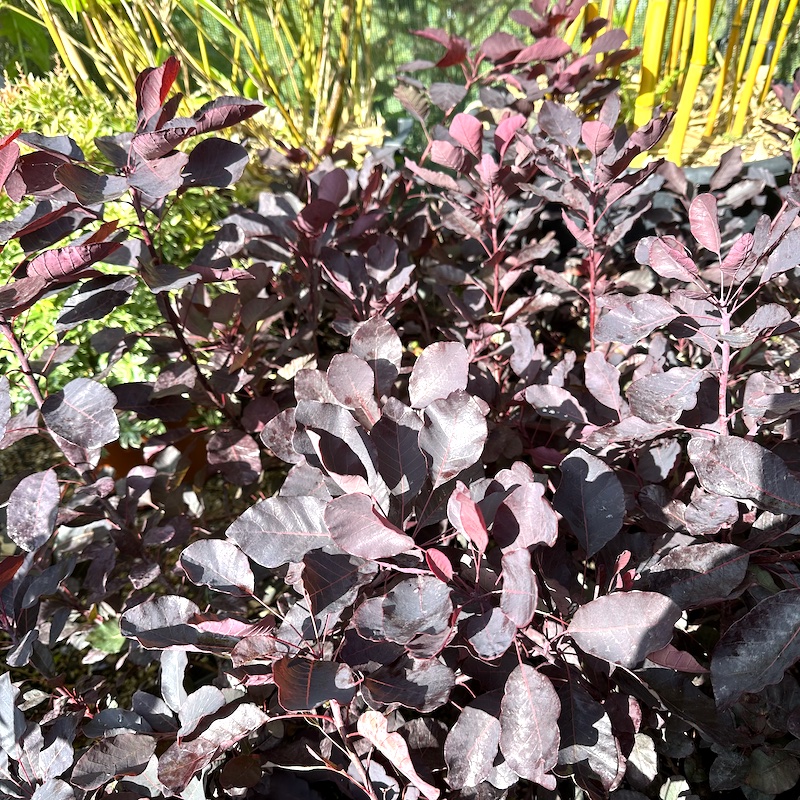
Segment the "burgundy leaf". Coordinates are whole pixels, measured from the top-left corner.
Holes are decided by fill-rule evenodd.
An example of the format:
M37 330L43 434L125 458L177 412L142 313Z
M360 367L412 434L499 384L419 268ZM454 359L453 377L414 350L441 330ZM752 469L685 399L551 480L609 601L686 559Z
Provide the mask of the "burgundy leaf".
M336 399L347 408L354 409L357 417L367 430L371 430L381 415L375 396L375 374L368 364L360 357L351 353L344 353L333 356L327 372L327 382Z
M200 142L193 148L183 169L183 187L213 187L224 188L238 182L242 176L249 160L247 152L241 144L214 137L210 137Z
M248 559L233 543L222 540L200 540L189 545L181 554L180 563L190 580L197 585L203 585L224 593L239 596L252 596L254 588L254 577Z
M774 277L800 265L800 227L790 230L771 253L759 281L760 284L766 283Z
M169 56L163 64L156 68L147 68L138 75L136 82L136 109L139 115L139 122L140 128L159 111L166 100L169 92L180 70L180 62L173 56Z
M431 102L443 111L448 112L455 108L466 96L467 90L465 86L457 84L442 82L435 82L430 85L428 92Z
M674 626L681 615L681 610L671 599L654 592L631 591L612 594L591 601L577 610L568 628L568 633L580 648L591 655L631 668L640 664L650 652L661 649L671 640Z
M98 382L84 378L76 378L68 383L63 389L48 396L41 409L45 424L48 429L73 445L88 450L98 448L116 440L119 435L119 423L114 410L116 399L114 393Z
M564 105L546 99L543 104L537 119L538 124L543 132L553 137L555 141L563 145L574 148L578 146L581 133L581 123L576 114Z
M140 734L125 733L103 739L90 747L77 761L71 774L71 782L80 789L86 792L101 788L114 779L126 775L137 775L144 771L155 750L157 741L154 737Z
M660 296L643 294L605 313L601 318L595 330L595 337L597 342L616 342L628 345L634 345L658 328L664 327L679 315L678 310Z
M426 348L420 355L414 365L409 381L409 394L413 408L425 408L434 400L447 398L454 391L466 389L468 380L469 354L464 346L456 342L438 342Z
M24 142L39 151L60 156L64 156L69 159L80 161L84 160L84 155L77 143L70 137L65 135L53 136L46 136L35 132L19 133L19 141Z
M440 29L425 29L412 31L414 35L439 43L446 48L446 52L443 57L436 62L435 66L441 68L452 66L463 63L467 56L469 44L466 40L456 36L448 34Z
M650 653L647 659L657 665L673 670L695 674L706 674L710 671L701 665L689 652L679 650L671 644L667 644L664 648Z
M707 193L698 195L692 202L689 209L689 217L691 230L694 237L701 246L719 255L721 250L721 237L719 227L716 197Z
M353 334L349 348L350 352L367 362L374 372L377 391L379 395L388 394L397 376L401 366L403 351L402 342L392 326L383 317L375 316L359 326Z
M336 498L326 505L324 519L334 543L347 553L372 560L392 557L415 548L414 540L392 525L375 509L372 499L365 494L353 493Z
M138 190L149 197L158 199L163 198L182 187L184 180L182 171L189 161L189 156L185 153L178 151L171 155L152 161L141 159L136 161L133 169L128 176L129 185Z
M337 168L325 173L319 183L317 190L317 199L327 201L339 207L349 193L349 183L346 172L342 168Z
M627 396L632 413L648 422L656 424L667 421L677 421L684 411L692 409L697 405L697 396L700 386L706 375L705 371L686 367L675 367L665 372L644 377L632 382L628 389Z
M498 750L501 732L501 727L496 708L491 707L497 703L488 702L485 695L472 702L463 708L455 725L450 728L444 747L444 757L448 770L447 780L450 787L456 790L477 785L484 781L491 773Z
M455 677L452 670L434 658L415 660L408 658L400 659L395 658L389 666L382 667L366 677L362 686L362 694L370 705L391 705L397 703L406 707L415 709L423 713L429 713L447 703L455 683Z
M585 381L587 389L600 404L616 412L618 417L622 417L624 405L619 386L620 374L619 369L609 362L600 350L596 350L586 354L585 365Z
M555 788L556 782L555 777L547 774L556 766L560 741L558 722L561 708L557 693L548 679L534 668L526 664L519 664L512 672L505 684L500 717L501 728L500 749L509 765L517 775L551 790Z
M662 277L675 279L688 282L698 275L698 269L693 260L688 256L680 243L670 237L654 238L650 246L648 262L655 272Z
M736 178L740 175L744 167L741 147L735 146L721 156L719 164L712 174L709 183L709 187L712 192L717 191L726 187Z
M525 48L517 54L514 60L515 64L525 64L529 62L540 61L552 61L558 59L571 52L571 46L562 39L558 37L542 37L533 44Z
M153 160L166 155L172 151L177 145L196 134L196 129L194 125L175 127L136 134L131 140L131 147L142 159Z
M468 114L458 113L454 118L450 125L449 132L452 137L460 144L466 148L476 158L480 159L482 150L483 127L481 122L476 118Z
M22 129L18 129L7 136L0 137L0 188L3 187L7 179L16 166L20 153L19 147L14 139L20 135Z
M719 708L727 708L739 699L744 692L758 694L765 687L779 682L786 671L800 659L800 589L787 589L764 599L727 629L718 643L711 661L711 677L716 701Z
M202 720L214 714L225 705L226 701L222 691L215 686L205 685L184 698L178 709L181 725L177 733L178 739L187 736L195 730Z
M83 271L93 263L104 260L121 246L121 242L95 242L76 245L69 245L58 249L46 251L33 259L27 266L28 275L58 280L64 279Z
M370 437L377 451L378 469L391 494L397 496L416 496L422 487L427 476L427 463L419 445L419 432L424 424L413 411L394 398L389 398L383 410L383 415L375 425L370 433Z
M426 563L433 574L446 584L452 579L454 572L450 559L440 550L433 548L428 548L425 552ZM0 582L0 589L2 585Z
M658 592L670 598L681 608L686 609L723 599L739 586L746 576L749 559L747 551L733 545L720 542L710 542L700 544L677 547L671 550L659 561L642 575L643 587L650 591Z
M435 140L432 145L430 154L431 160L435 163L452 169L461 174L467 173L475 162L464 149L449 142L442 140ZM478 236L480 231L478 227Z
M494 540L506 551L543 544L549 547L556 543L558 532L558 521L555 513L548 500L544 498L545 485L538 482L531 482L515 487L498 507L495 515L492 533Z
M481 54L490 61L494 63L505 61L515 56L518 52L524 48L524 44L516 37L510 34L500 31L492 34L484 40L480 47Z
M461 626L463 634L480 659L486 661L493 661L502 657L513 643L517 633L517 626L499 607L493 607L487 611L469 617Z
M517 131L524 128L527 121L524 115L518 114L506 117L498 124L494 134L494 144L501 158L504 156L514 138Z
M60 492L55 471L50 469L23 478L11 493L8 500L7 517L7 536L25 552L34 552L47 542L54 531L60 499Z
M434 489L455 477L479 460L488 434L486 421L476 401L466 392L459 390L451 394L445 399L434 400L425 410L425 427L419 432L419 444L422 450L431 457L430 475Z
M80 202L86 205L93 205L114 200L122 196L128 189L127 179L121 176L113 176L100 174L81 166L74 164L65 164L55 169L55 176L60 183L74 193Z
M561 513L588 556L592 556L619 533L622 526L625 510L624 492L617 476L604 462L582 449L575 449L560 464L562 477L554 497L554 507Z
M278 691L278 699L281 706L288 711L309 711L326 702L335 701L347 706L353 698L358 681L350 668L345 664L339 664L329 661L319 661L298 657L285 657L273 663L273 675Z
M196 134L208 133L230 127L246 120L265 108L263 104L255 100L238 97L224 96L215 99L204 105L192 115L196 123Z
M536 384L528 387L525 391L525 399L542 416L583 424L587 422L586 413L572 394L567 390L557 386Z
M56 321L55 327L57 334L72 329L89 320L99 320L129 300L138 283L134 276L102 275L84 282L78 286L68 300L64 303L61 314Z
M207 457L209 466L220 472L225 480L238 486L247 486L257 481L262 471L262 466L259 446L253 437L241 430L223 429L215 433L207 443Z
M142 646L149 649L162 649L172 646L190 646L196 643L198 636L198 628L188 623L199 611L198 606L189 599L173 595L160 595L151 598L126 610L120 618L120 630L123 636L137 639Z
M519 628L526 628L532 620L538 600L538 594L536 578L531 565L531 555L527 549L518 549L505 553L502 557L502 577L503 581L500 607L504 614Z
M396 769L406 776L413 785L429 800L438 800L440 793L438 789L424 781L418 774L409 755L407 744L399 732L389 733L387 719L380 713L370 709L361 714L358 719L357 726L358 733L380 751Z
M388 640L405 645L421 634L439 634L448 629L453 608L449 587L433 576L424 574L402 580L382 599L383 633Z
M306 554L303 559L302 586L309 601L311 610L316 617L322 620L326 618L335 620L344 609L355 601L359 587L372 579L378 569L378 564L345 554L331 554L321 550L315 550Z
M275 497L260 502L246 511L227 529L226 536L236 543L251 559L268 568L275 568L287 563L300 561L308 551L324 547L332 541L323 517L326 502L313 497Z
M488 544L488 531L481 511L477 504L473 501L465 484L459 481L448 500L447 507L447 515L450 522L460 534L470 541L480 555L484 553Z
M793 477L780 457L754 442L737 437L721 436L712 439L693 437L689 443L687 451L700 483L707 491L720 495L753 502L760 507L778 514L800 515L800 481Z
M614 132L612 128L599 121L585 121L581 127L581 137L591 154L596 156L602 154L610 145L613 141L614 136Z

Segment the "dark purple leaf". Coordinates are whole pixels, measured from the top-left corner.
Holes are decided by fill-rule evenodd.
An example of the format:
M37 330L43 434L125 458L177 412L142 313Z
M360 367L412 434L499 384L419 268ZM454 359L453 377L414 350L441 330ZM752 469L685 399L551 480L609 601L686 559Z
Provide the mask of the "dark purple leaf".
M707 491L720 495L753 502L760 507L778 514L800 515L800 482L792 476L782 459L757 443L737 437L721 436L712 439L693 437L689 443L687 451L700 483Z
M331 539L323 517L326 502L313 497L276 497L260 502L246 511L225 532L250 558L265 567L274 568L290 562L299 562L307 552L330 545Z
M555 141L566 146L574 148L579 144L581 132L581 122L574 112L563 105L546 99L543 104L537 119L538 124L543 132L553 137Z
M84 155L80 148L74 140L68 136L64 135L54 136L56 137L47 136L34 132L20 134L18 140L27 144L37 150L47 153L65 156L71 160L84 161Z
M259 446L253 437L241 430L225 429L216 432L208 442L207 449L208 465L220 472L225 480L239 486L247 486L257 481L262 470L262 466Z
M249 158L247 152L243 146L237 143L214 137L210 137L200 142L193 148L183 169L183 187L209 186L223 188L239 181L247 165Z
M612 128L599 121L587 121L582 124L581 129L581 137L591 154L597 156L606 150L613 141L614 136L614 132Z
M709 187L712 192L722 189L731 184L732 181L740 175L744 167L742 157L742 151L739 146L735 146L720 157L719 164L712 174L709 184Z
M614 411L621 418L624 407L624 402L622 398L619 386L620 374L619 369L609 362L600 350L596 350L586 354L585 365L585 379L586 387L595 399L604 406Z
M353 556L327 553L323 550L316 550L308 553L303 557L302 586L309 600L312 613L320 620L329 619L336 620L341 612L355 601L359 587L372 579L378 568L376 564Z
M603 706L592 697L584 686L569 680L558 692L561 705L561 714L559 721L561 740L558 756L558 765L572 765L576 775L598 780L606 791L612 789L618 781L620 762L623 757L613 731L611 721Z
M39 785L31 796L30 800L73 800L74 796L74 790L69 784L62 780L52 777L45 780L43 784Z
M467 91L465 86L451 83L433 82L429 88L429 95L432 103L443 111L448 112L456 106L466 97Z
M106 258L121 246L120 242L105 241L74 245L70 245L54 250L49 250L35 257L27 266L27 275L34 277L39 277L60 280L81 272L91 265Z
M650 652L660 649L670 642L675 624L681 616L681 609L669 598L654 592L631 591L612 594L591 601L577 610L568 628L568 633L583 651L599 658L631 668L641 663Z
M237 596L252 596L254 588L254 577L248 559L233 543L222 540L201 540L190 544L181 554L180 563L190 580L197 585L204 585L221 592Z
M585 412L573 395L567 390L557 386L536 384L528 387L525 391L525 399L542 416L585 425L587 421Z
M505 155L518 130L523 129L527 121L526 117L520 114L517 114L512 116L506 117L498 124L494 134L494 144L501 158Z
M650 591L658 592L670 598L683 610L723 599L739 586L746 576L749 559L747 551L733 545L719 542L710 542L701 544L678 547L673 549L643 575L643 587Z
M225 705L226 701L222 691L215 686L207 685L201 687L186 697L178 709L181 725L177 733L179 739L192 733L203 719L214 714Z
M87 792L101 788L114 779L124 775L137 775L144 771L150 758L155 753L156 739L152 736L130 733L124 733L104 739L90 747L77 761L71 775L71 782L80 789Z
M592 556L617 535L622 526L625 510L624 492L617 476L603 461L581 449L572 451L560 464L562 477L554 497L554 506L567 522L588 556Z
M468 173L474 162L466 151L460 147L443 140L435 140L432 145L430 157L433 163L447 167L461 174ZM480 228L475 222L472 226L475 230L474 236L480 237ZM451 214L458 214L460 219L463 215L454 210ZM447 215L449 220L451 215Z
M650 245L647 262L657 274L664 278L670 278L690 283L698 274L698 267L677 240L670 241L672 237L664 237L662 238L654 238Z
M759 693L767 686L780 682L786 670L800 660L800 589L788 589L766 598L728 628L718 643L711 661L711 677L716 701L719 708L727 708L739 699L743 693Z
M447 783L455 790L476 786L484 781L492 771L500 741L501 729L496 702L484 695L475 700L463 708L456 723L449 731L444 747L444 757L448 770Z
M755 267L757 262L753 255L754 236L746 232L733 244L720 265L720 269L724 275L735 280L740 281L749 275Z
M19 758L19 745L26 728L26 722L23 713L16 705L15 701L20 691L11 683L11 674L6 671L0 677L0 749L14 759Z
M215 99L204 105L192 115L196 122L196 134L207 133L235 125L249 118L264 109L264 105L258 101L238 97L224 96Z
M116 440L119 435L119 424L114 409L116 397L109 389L97 382L86 378L78 378L69 382L63 389L48 396L41 409L45 424L51 431L77 447L89 450L100 447Z
M343 405L356 411L356 416L366 429L370 431L381 415L375 396L375 375L369 365L360 357L351 353L344 353L333 356L327 372L328 384L336 399Z
M401 366L403 350L402 342L392 326L383 317L375 316L359 326L352 336L349 348L350 352L367 362L374 372L377 391L379 395L388 394L397 376Z
M295 451L292 445L293 437L296 430L295 417L295 408L285 410L266 423L260 434L261 440L265 447L279 459L288 463L298 464L304 461L304 457Z
M423 182L456 194L460 193L459 187L455 180L449 175L429 169L420 166L406 158L405 163L406 168L421 179Z
M394 660L391 665L382 667L371 673L363 680L362 691L365 699L371 705L389 706L396 703L428 714L447 703L455 683L455 677L452 670L434 658L422 660L407 658Z
M401 83L394 88L393 96L408 113L421 124L424 126L429 115L430 109L427 97L419 90L413 86L407 85Z
M153 160L169 154L179 143L196 134L195 125L188 125L135 134L131 140L131 147L142 159Z
M158 67L145 69L138 76L136 82L136 109L139 115L140 127L159 111L166 100L169 92L180 70L180 62L173 56L169 56L163 64Z
M158 199L163 198L180 188L184 181L182 170L187 164L189 159L188 155L179 151L154 161L139 159L135 162L134 167L128 178L129 185L138 190L149 197Z
M150 649L162 649L172 646L194 645L198 638L198 629L188 622L199 612L198 606L189 599L173 595L162 595L153 597L140 604L126 610L120 618L120 631L125 637L137 639L143 647Z
M419 444L422 450L431 457L430 475L434 489L457 476L464 470L472 466L480 459L488 432L485 418L475 400L466 392L459 390L451 394L445 399L434 400L425 410L425 425L419 434Z
M561 708L557 693L548 679L534 668L526 664L519 664L512 672L505 684L500 717L501 728L500 749L510 767L517 775L552 790L556 784L554 776L547 774L556 766L560 741L558 722Z
M224 717L215 720L197 737L188 742L175 742L159 757L158 778L171 792L180 793L186 788L194 775L202 770L220 754L229 751L237 742L260 729L268 720L267 715L254 703L245 703L235 707L231 713Z
M759 281L760 284L766 283L774 277L800 265L800 226L790 230L771 253Z
M402 580L382 599L383 633L386 638L396 643L406 645L416 636L422 634L439 634L448 629L453 608L449 587L433 576L424 574Z
M691 231L694 237L701 246L714 253L719 255L721 250L721 237L719 227L716 197L707 193L698 195L692 202L689 209L689 216Z
M532 620L538 600L538 594L536 578L531 565L531 555L527 549L518 549L505 553L502 557L502 577L503 581L500 607L504 614L519 628L527 627Z
M427 347L418 358L413 368L409 381L409 394L413 408L424 408L435 400L447 398L454 391L466 389L468 380L469 354L464 346L456 342L438 342Z
M486 661L492 661L502 657L513 643L517 632L517 626L500 608L494 607L489 610L469 618L461 625L463 634L479 658Z
M427 463L419 445L419 432L424 424L413 411L394 398L389 398L383 410L383 415L370 432L370 436L377 452L378 469L392 495L407 495L415 497L424 484L427 476Z
M704 371L686 367L674 367L666 372L647 376L632 382L627 391L627 397L632 413L648 422L655 424L668 421L677 421L684 411L695 408L700 385L707 375Z
M429 29L411 31L415 35L438 43L446 48L446 52L442 58L436 62L435 67L443 68L463 63L467 55L469 44L465 39L449 34L440 29Z
M450 135L460 144L464 147L474 156L480 160L482 149L483 126L481 122L476 118L468 114L458 113L453 119L450 125L449 130Z
M0 288L0 311L6 319L10 319L19 315L36 303L44 294L49 281L41 276L33 276L19 279Z
M43 472L39 472L22 479L12 492L8 500L7 519L7 536L25 552L34 552L47 542L54 531L60 499L60 492L55 471L50 469Z
M527 47L518 53L514 60L515 64L524 64L537 61L550 61L558 59L570 52L571 48L569 44L559 37L542 37L533 44Z
M514 488L498 507L495 515L492 533L495 541L506 551L543 544L549 547L555 544L558 533L558 520L549 502L544 497L545 486L540 482L524 483Z
M643 294L626 303L611 309L602 316L595 331L595 337L598 342L609 342L633 345L660 327L664 327L680 314L670 303L657 295Z
M4 376L0 376L0 441L3 437L8 423L11 418L11 405L8 379Z
M81 166L73 164L64 164L56 169L55 176L60 183L74 193L80 202L86 205L93 205L114 200L122 196L128 189L127 179L121 176L117 176L100 174Z
M160 665L161 669L160 682L161 694L166 704L174 711L179 711L185 702L188 696L184 685L185 675L188 664L188 656L185 650L171 650L167 649L160 653Z
M414 540L387 521L374 506L372 499L365 494L353 493L336 498L326 505L324 519L333 541L339 548L348 553L371 560L389 558L415 548Z
M447 507L447 515L450 522L458 532L468 540L481 555L485 552L489 539L487 527L479 506L473 501L467 488L460 480L448 500Z
M510 34L500 31L492 34L484 40L480 47L480 52L490 61L494 63L505 61L515 56L518 52L524 48L524 44L516 37Z
M319 182L317 190L317 198L331 203L337 207L339 207L349 193L349 183L346 172L340 168L336 168L324 174Z
M58 333L70 330L88 320L99 320L128 301L137 285L136 278L131 276L103 275L89 280L81 284L64 304L61 314L56 321L55 328Z
M0 191L17 164L20 153L19 145L13 140L20 135L22 130L18 129L10 134L0 137Z
M273 663L273 675L278 691L278 699L281 706L288 711L309 711L326 702L333 701L348 705L353 698L358 681L350 668L345 664L340 664L329 661L319 661L298 657L285 657Z

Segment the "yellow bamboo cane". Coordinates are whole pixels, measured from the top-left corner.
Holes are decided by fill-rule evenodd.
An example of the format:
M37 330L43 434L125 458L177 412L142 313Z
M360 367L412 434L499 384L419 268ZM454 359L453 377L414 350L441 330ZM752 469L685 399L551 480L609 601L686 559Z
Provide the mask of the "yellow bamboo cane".
M649 0L647 7L644 35L639 91L635 101L634 116L634 125L641 126L651 121L655 100L655 92L660 71L667 16L669 9L669 0Z
M709 109L703 136L707 138L713 135L720 109L732 63L735 50L738 46L744 9L749 0L739 0L736 5L723 62ZM735 89L731 90L735 93Z
M763 105L769 91L777 64L795 14L798 4L798 0L789 0L776 41L774 50L771 59L765 82L759 97L759 103Z
M670 46L670 50L667 67L667 72L670 74L676 71L678 67L682 41L682 37L687 8L687 0L678 0L675 15L675 19Z
M678 165L682 162L684 141L698 88L707 62L712 5L712 0L697 0L691 61L681 93L673 128L669 141L667 159Z
M624 28L629 40L631 39L638 5L638 0L631 0L628 6Z
M760 10L761 0L754 0L754 2L749 15L744 37L742 41L741 50L738 55L735 85L740 86L747 65L748 57L756 24Z
M737 99L738 103L733 125L732 132L735 137L742 137L749 112L749 107L760 68L764 59L766 48L771 38L772 32L779 8L780 0L768 0L766 8L759 31L758 39L754 49L752 57L744 84Z
M574 21L568 26L564 36L564 41L572 47L574 43L578 33L583 27L587 11L587 6L583 6Z
M681 75L685 75L692 43L692 27L695 15L695 8L696 0L688 0L688 4L681 36L681 47L678 68Z

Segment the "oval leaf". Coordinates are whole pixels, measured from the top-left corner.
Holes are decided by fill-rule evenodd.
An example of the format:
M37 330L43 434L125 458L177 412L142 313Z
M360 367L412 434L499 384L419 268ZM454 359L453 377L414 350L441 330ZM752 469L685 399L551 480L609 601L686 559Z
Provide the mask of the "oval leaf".
M63 389L48 396L41 409L46 426L53 432L70 443L88 450L100 447L116 440L119 436L119 423L115 412L116 396L112 391L95 381L84 378L77 378L66 385Z
M691 203L689 211L689 218L691 231L694 237L701 246L718 255L721 249L721 236L718 222L717 203L716 198L711 194L705 193L697 196Z
M46 543L52 534L55 526L60 498L60 492L55 471L52 469L25 477L15 488L9 497L7 511L7 532L10 539L26 552L33 552Z
M466 389L468 380L469 354L462 344L455 342L438 342L427 347L418 358L413 368L409 381L409 394L413 408L424 408L435 400L447 398L453 391Z
M449 131L450 135L460 144L468 150L476 158L480 159L482 150L482 145L483 127L481 122L476 118L468 114L462 113L458 113L454 118L450 126Z
M219 540L203 540L192 543L181 554L180 563L190 580L197 585L204 585L221 592L237 596L251 596L254 589L254 577L247 556L231 542Z
M278 693L280 705L288 711L309 711L326 702L333 701L348 705L355 695L355 688L358 682L351 669L346 664L339 664L329 661L314 661L306 658L294 657L285 657L273 663L273 674Z
M497 714L484 709L480 698L464 708L454 726L450 729L444 747L444 756L448 771L448 784L454 789L476 786L487 778L493 768L493 764L498 751L501 731L501 726Z

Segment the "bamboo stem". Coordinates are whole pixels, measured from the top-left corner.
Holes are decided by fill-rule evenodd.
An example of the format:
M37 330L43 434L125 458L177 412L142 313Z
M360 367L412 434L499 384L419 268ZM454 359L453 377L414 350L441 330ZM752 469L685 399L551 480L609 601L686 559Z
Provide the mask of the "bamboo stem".
M686 17L687 5L687 0L677 0L677 6L675 14L675 19L670 46L670 50L667 69L668 74L675 72L678 66L682 40L682 34Z
M627 11L626 18L624 25L624 29L628 36L629 41L632 36L638 4L638 0L630 0Z
M754 0L741 46L741 50L738 55L735 84L736 87L740 86L745 70L754 32L761 6L761 0Z
M789 0L776 41L774 50L771 58L769 67L763 88L759 97L759 104L763 104L767 97L782 49L786 39L798 5L798 0Z
M647 6L639 91L635 101L634 116L634 124L639 127L646 124L651 120L655 103L655 93L660 72L667 17L669 9L669 0L650 0Z

